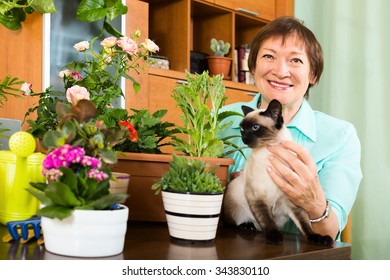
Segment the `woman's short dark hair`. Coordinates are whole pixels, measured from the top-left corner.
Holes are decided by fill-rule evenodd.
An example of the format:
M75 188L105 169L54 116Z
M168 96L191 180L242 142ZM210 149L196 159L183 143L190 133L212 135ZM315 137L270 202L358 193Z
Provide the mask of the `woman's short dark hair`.
M256 67L257 55L262 44L268 39L278 37L282 37L283 43L289 36L297 36L298 39L301 40L305 48L309 59L310 69L310 73L317 84L323 71L323 54L321 46L312 31L305 26L302 21L294 17L288 16L280 17L270 22L261 29L254 37L252 41L248 62L248 66L251 73L254 73ZM304 96L308 97L309 88ZM313 85L309 85L310 88Z

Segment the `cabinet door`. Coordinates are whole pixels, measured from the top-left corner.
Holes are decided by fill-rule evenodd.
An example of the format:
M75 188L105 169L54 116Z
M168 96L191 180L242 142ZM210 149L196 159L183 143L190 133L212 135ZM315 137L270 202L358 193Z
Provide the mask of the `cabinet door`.
M127 0L126 4L128 8L128 13L126 16L126 35L131 35L137 30L141 30L141 36L138 41L141 42L145 39L149 37L148 12L148 3L136 0ZM125 101L125 109L133 108L140 109L147 108L148 104L148 73L147 64L143 63L145 69L141 70L139 74L136 74L133 70L129 75L134 77L137 82L142 86L140 90L136 95L133 89L133 85L130 80L126 79L125 84L125 90L126 94Z
M154 112L160 109L167 109L168 111L163 120L178 124L182 124L180 117L180 109L176 105L176 101L172 97L172 92L174 87L180 83L186 81L175 78L169 78L161 76L149 75L149 108L150 112Z
M267 20L271 20L275 18L275 0L260 0L262 1L256 0L215 0L215 4L234 10L238 12L248 14Z
M252 100L256 94L256 92L240 90L232 88L226 87L226 89L225 94L228 98L225 104L227 105L228 104L239 102L247 102Z

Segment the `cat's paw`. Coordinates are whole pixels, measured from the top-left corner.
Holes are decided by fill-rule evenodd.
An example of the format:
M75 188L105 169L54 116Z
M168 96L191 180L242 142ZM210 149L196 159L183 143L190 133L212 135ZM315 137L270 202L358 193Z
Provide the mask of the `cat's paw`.
M333 240L330 236L326 235L325 236L318 234L312 234L308 236L308 241L313 244L324 246L329 246L333 245Z
M280 231L276 230L273 230L266 232L266 239L267 243L277 245L282 245L283 243L283 235Z
M237 226L242 230L243 230L247 232L256 232L257 230L254 224L255 223L249 222L245 222L247 223L243 223Z

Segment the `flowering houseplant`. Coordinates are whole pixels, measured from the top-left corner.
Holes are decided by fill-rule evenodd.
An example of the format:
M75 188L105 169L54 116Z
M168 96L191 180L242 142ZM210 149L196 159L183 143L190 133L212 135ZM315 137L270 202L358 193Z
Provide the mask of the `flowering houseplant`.
M45 133L43 140L49 151L43 162L43 174L47 179L47 183L31 183L32 187L28 191L42 202L45 206L38 211L37 215L53 218L63 219L71 215L74 209L98 210L107 209L112 205L123 200L128 195L122 194L109 194L109 181L111 177L110 164L117 162L116 155L112 148L115 144L123 142L125 138L130 136L134 141L134 131L129 130L129 124L125 122L118 127L109 127L102 121L96 121L96 107L90 100L82 99L74 105L58 102L56 106L57 113L60 118L59 124L56 130L50 130Z
M135 42L141 35L139 30L134 33L132 38L124 36L118 38L111 36L104 39L100 42L101 47L100 51L94 50L93 46L95 42L99 37L95 37L91 42L83 41L75 44L74 49L78 52L84 55L84 59L74 61L66 65L64 69L59 72L59 76L63 79L65 92L54 91L49 87L45 92L39 93L33 93L31 89L31 85L26 83L23 91L25 95L39 96L39 101L38 105L28 110L25 115L26 120L30 127L29 131L34 137L41 138L46 130L55 128L57 124L55 105L58 101L66 100L73 105L80 99L90 99L95 105L97 109L97 116L103 116L116 98L124 96L119 83L120 78L123 77L132 81L135 93L140 89L140 85L133 77L129 75L129 71L134 71L138 74L144 66L143 62L147 62L149 54L158 51L158 46L152 41L148 39L139 44ZM34 111L38 114L36 120L26 119Z

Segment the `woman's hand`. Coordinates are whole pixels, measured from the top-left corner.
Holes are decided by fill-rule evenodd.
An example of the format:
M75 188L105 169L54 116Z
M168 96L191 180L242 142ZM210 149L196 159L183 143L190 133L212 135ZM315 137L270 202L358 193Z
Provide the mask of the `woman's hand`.
M275 146L269 146L268 149L271 153L269 160L270 165L267 170L271 178L274 182L288 197L292 203L299 207L304 209L308 214L310 219L314 219L322 216L326 208L326 198L319 181L316 165L308 151L302 146L292 141L285 141L280 144Z

